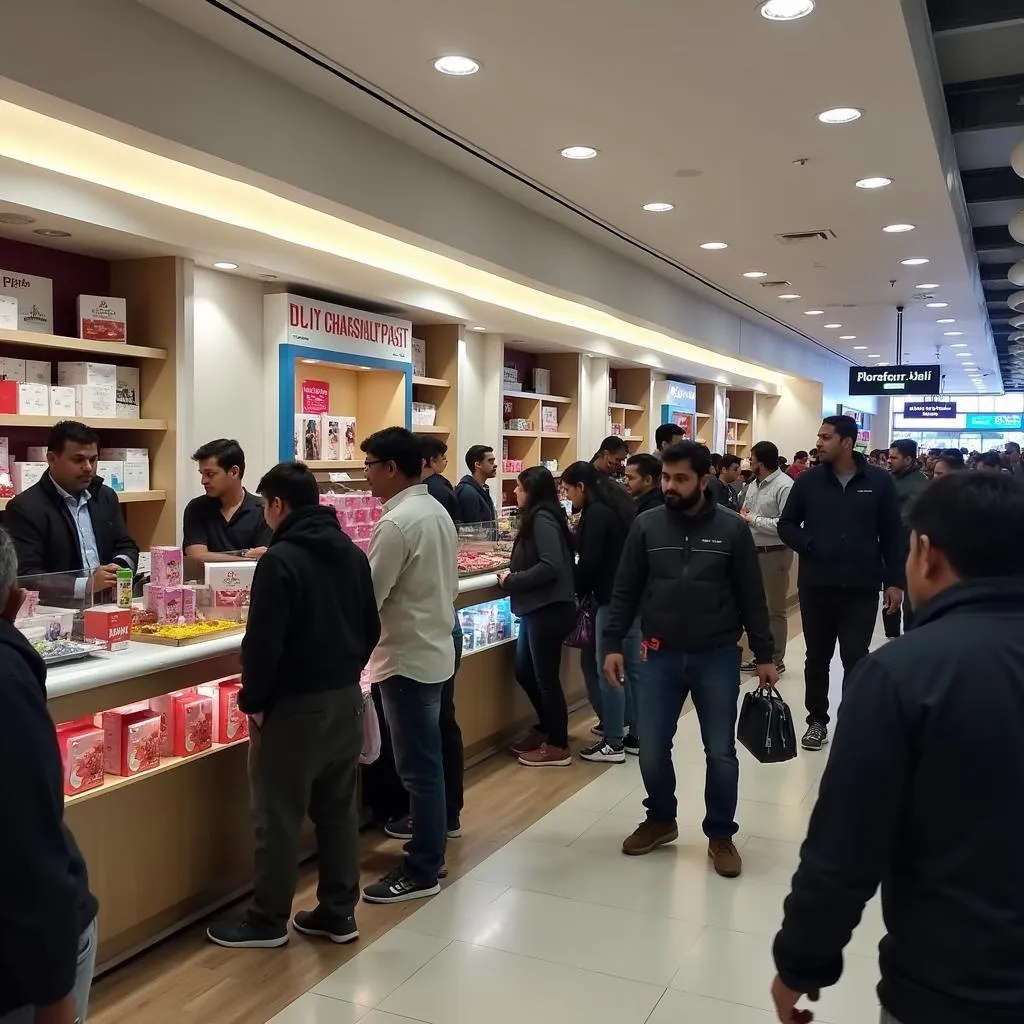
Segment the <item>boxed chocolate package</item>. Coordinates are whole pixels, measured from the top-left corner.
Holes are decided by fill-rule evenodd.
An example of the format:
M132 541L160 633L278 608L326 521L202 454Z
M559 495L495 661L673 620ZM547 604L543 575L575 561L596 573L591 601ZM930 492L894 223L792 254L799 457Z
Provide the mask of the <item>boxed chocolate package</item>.
M126 300L122 298L85 295L79 295L78 303L79 337L85 340L122 343L127 341L126 326Z

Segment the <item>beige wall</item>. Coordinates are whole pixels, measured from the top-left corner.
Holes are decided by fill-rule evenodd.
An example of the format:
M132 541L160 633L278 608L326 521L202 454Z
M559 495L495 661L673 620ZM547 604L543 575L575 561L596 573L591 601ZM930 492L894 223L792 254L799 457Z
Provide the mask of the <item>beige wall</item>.
M778 396L757 395L754 431L754 441L769 440L778 445L781 455L791 461L796 450L806 450L813 446L822 417L823 388L820 382L790 376Z

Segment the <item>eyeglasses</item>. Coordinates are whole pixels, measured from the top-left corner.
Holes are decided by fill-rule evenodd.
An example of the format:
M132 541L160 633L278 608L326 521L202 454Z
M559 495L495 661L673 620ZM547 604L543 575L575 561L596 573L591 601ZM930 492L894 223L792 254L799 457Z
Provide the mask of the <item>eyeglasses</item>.
M388 460L364 460L364 469L368 469L374 466L383 464Z

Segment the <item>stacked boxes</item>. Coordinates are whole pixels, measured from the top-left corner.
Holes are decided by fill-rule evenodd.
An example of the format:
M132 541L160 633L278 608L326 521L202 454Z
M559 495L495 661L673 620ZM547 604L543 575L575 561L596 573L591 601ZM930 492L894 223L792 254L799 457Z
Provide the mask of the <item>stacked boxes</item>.
M382 505L378 499L369 494L345 493L341 494L327 493L320 496L320 504L334 508L341 528L364 553L368 550L374 524L382 517Z

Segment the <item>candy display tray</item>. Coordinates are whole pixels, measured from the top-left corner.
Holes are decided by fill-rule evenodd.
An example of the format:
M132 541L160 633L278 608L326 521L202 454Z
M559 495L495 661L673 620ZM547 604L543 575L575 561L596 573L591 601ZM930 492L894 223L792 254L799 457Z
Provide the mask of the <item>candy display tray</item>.
M171 647L185 647L222 637L243 633L245 629L245 624L239 624L203 634L198 636L180 639L132 632L131 638L133 642L145 643Z

